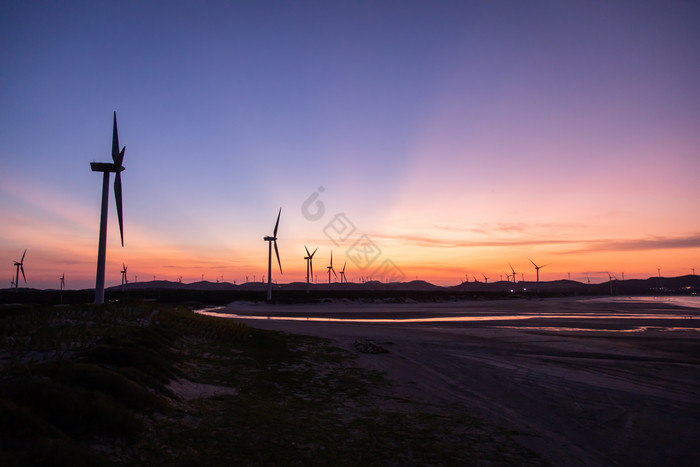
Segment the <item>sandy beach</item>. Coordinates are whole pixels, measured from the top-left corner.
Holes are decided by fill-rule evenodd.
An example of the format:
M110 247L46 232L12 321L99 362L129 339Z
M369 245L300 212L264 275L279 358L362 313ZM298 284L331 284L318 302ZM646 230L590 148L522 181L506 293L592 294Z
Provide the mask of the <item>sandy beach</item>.
M477 416L487 422L518 433L516 440L555 465L700 465L700 448L696 442L700 427L700 311L666 301L650 302L641 301L621 302L569 299L483 301L439 303L379 304L347 302L295 306L234 303L215 311L219 314L236 314L253 327L331 338L341 347L358 354L359 366L385 372L391 384L388 404L397 404L396 400L417 401L437 412ZM359 353L354 345L358 338L388 350L383 354ZM365 319L369 321L347 321L343 318ZM297 320L279 320L283 315Z

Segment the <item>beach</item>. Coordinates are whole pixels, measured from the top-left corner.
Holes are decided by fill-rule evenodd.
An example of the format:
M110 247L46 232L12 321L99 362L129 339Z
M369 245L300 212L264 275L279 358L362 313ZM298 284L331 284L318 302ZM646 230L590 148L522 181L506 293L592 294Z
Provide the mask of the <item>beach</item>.
M386 304L349 302L293 305L234 303L210 312L219 316L235 315L252 327L329 338L338 346L357 354L358 366L384 372L391 385L384 389L386 405L413 411L411 401L436 412L474 416L515 433L514 439L554 465L700 465L700 449L695 442L700 426L700 310L683 307L670 300L642 300L618 301L565 298L540 300L513 300ZM357 341L388 351L384 353L369 354L358 351Z

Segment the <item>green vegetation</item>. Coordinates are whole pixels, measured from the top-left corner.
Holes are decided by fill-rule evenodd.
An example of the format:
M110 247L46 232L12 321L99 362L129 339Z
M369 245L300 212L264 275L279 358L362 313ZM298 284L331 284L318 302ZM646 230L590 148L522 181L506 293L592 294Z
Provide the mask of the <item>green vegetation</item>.
M327 340L256 330L236 322L197 315L184 307L165 305L44 307L18 305L0 307L0 331L3 340L0 352L0 465L131 465L135 464L288 465L403 465L407 464L466 465L488 461L501 465L539 464L538 460L510 440L509 435L465 416L445 416L417 404L379 395L392 392L381 374L360 369L354 363L355 355L334 346Z

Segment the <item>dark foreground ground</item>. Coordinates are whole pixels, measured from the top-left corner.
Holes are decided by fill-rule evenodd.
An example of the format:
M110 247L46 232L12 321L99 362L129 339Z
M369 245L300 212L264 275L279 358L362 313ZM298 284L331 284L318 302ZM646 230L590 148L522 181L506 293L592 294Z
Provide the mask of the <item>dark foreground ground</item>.
M406 382L385 377L387 364L408 360L399 353L390 353L368 365L364 356L342 342L339 349L332 340L251 328L239 322L196 315L188 309L166 305L55 306L4 305L0 309L0 465L490 465L539 465L544 462L523 442L531 433L518 425L484 423L466 400L457 404L426 398L419 384L412 390ZM423 376L440 369L421 368L415 381L423 381ZM447 391L454 391L448 381L438 384ZM392 351L404 346L397 342Z
M379 305L340 303L306 307L265 306L250 304L231 304L219 312L261 316L328 317L350 316L361 318L394 316L404 318L467 315L541 314L546 317L523 320L481 322L367 323L259 320L245 320L250 326L330 338L342 349L353 350L357 340L385 348L389 353L359 355L358 366L385 374L389 384L379 389L391 397L386 401L409 400L423 411L446 416L445 427L464 417L475 417L485 424L509 431L512 442L531 449L542 459L554 465L597 465L700 466L700 318L696 311L662 303L611 303L566 299L427 304ZM591 319L589 313L601 315Z

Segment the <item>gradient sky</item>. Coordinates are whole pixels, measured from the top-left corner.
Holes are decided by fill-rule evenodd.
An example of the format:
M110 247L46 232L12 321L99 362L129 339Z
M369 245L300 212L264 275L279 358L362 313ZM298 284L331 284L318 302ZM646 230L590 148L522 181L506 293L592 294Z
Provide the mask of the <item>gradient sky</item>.
M111 161L112 112L117 111L120 143L126 146L123 175L125 247L121 248L111 187L107 261L107 286L119 283L122 262L128 264L130 280L168 279L246 281L267 273L267 246L262 236L271 234L278 209L282 207L278 244L285 275L272 274L280 283L305 279L304 245L319 249L313 265L322 281L332 248L337 271L348 260L347 278L417 278L445 285L485 274L495 281L513 266L531 280L535 277L529 258L542 265L541 279L607 280L606 270L633 278L683 275L700 264L700 3L683 1L271 2L82 2L4 1L0 6L0 255L6 267L0 287L9 287L15 262L27 247L25 266L29 287L57 288L64 272L68 288L94 287L102 176L90 171L90 161ZM373 247L372 263L350 250L355 244Z

